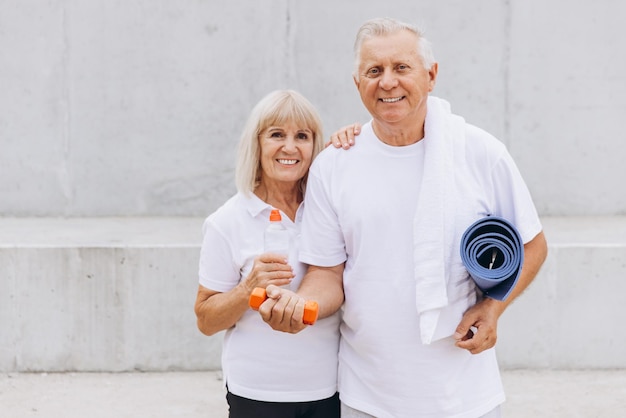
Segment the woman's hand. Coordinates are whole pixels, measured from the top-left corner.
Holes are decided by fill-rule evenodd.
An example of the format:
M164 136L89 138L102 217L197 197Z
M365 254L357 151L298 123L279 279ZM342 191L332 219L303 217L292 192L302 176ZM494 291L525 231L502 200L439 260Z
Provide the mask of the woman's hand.
M326 147L332 144L334 146L337 148L341 148L348 149L355 144L355 137L359 135L361 130L361 125L358 123L355 123L348 125L341 128L331 135L330 139L325 145Z
M284 255L265 253L255 257L251 273L234 288L227 292L220 292L199 286L195 307L195 311L199 330L206 335L212 335L219 331L230 328L235 325L249 308L249 298L254 288L259 287L265 288L270 285L282 286L290 283L294 276L293 270Z
M267 294L267 299L263 302L259 308L259 313L265 322L269 324L274 330L292 333L297 333L306 328L308 326L303 322L304 308L306 300L290 290L269 285L266 290Z
M248 295L257 287L265 288L269 285L283 286L289 284L295 276L292 268L288 263L287 258L283 255L271 253L263 253L255 258L251 272L241 284L246 288Z

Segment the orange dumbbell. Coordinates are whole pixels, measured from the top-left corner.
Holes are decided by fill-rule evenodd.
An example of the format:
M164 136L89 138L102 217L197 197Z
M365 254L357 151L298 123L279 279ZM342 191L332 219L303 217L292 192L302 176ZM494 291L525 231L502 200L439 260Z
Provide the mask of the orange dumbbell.
M318 303L314 301L306 301L304 308L303 318L302 320L304 324L312 325L316 322L318 315ZM267 294L265 289L257 287L252 292L249 298L249 305L253 310L258 310L260 306L267 298Z

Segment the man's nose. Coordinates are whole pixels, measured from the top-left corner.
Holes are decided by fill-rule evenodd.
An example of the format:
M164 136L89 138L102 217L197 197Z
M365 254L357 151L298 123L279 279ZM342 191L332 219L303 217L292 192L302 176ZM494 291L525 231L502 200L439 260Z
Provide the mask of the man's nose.
M379 84L381 88L385 90L389 90L397 86L397 78L395 74L391 71L384 71L382 75L381 76Z

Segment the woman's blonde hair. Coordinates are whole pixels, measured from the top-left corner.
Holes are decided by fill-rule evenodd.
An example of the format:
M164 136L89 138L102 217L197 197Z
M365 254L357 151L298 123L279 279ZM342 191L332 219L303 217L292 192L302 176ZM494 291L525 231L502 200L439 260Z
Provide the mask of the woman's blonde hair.
M261 171L259 137L261 133L271 126L281 126L289 123L293 123L300 128L307 128L313 132L313 154L311 158L315 158L324 147L324 143L321 119L316 109L304 96L293 90L277 90L270 93L258 102L252 111L246 123L240 138L236 165L235 178L238 191L247 195L253 192L259 184L261 177ZM304 195L308 173L299 182L300 189Z

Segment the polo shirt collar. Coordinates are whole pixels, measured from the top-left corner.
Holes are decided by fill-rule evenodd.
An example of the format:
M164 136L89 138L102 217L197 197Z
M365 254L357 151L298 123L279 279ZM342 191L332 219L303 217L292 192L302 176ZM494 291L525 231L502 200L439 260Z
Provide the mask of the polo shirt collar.
M242 198L245 203L245 207L250 215L255 218L264 212L269 213L273 208L271 205L262 200L255 194L252 191L249 195L241 194ZM296 218L298 221L301 220L304 203L301 203L296 213Z

